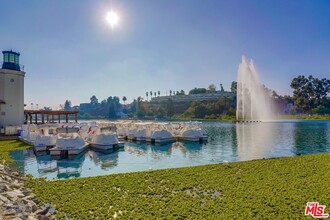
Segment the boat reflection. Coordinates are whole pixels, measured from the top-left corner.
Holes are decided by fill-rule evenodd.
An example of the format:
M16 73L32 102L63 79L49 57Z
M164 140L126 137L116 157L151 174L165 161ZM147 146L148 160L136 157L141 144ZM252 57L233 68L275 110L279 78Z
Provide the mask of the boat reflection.
M132 142L126 142L125 145L125 151L131 154L138 156L142 156L149 155L158 157L160 155L167 156L171 156L171 155L174 151L178 150L183 154L189 153L196 152L200 151L205 144L206 143L184 142L177 142L160 145L154 144L150 144L142 143L144 144L139 144Z
M150 147L152 153L159 154L157 153L168 155L172 154L171 153L171 151L172 143L167 143L169 144L157 145L151 145L151 149Z
M109 169L118 165L118 160L119 152L117 151L112 152L114 153L106 154L94 151L89 151L88 153L89 157L94 163L96 165L101 166L99 167L103 170L109 170Z
M81 154L68 158L70 159L61 159L57 160L57 178L60 179L65 179L75 177L79 177L81 176L82 168L82 164L84 163L85 159L85 154Z
M144 143L139 144L132 142L125 142L125 145L124 150L130 154L138 156L142 156L146 155L150 148L150 145L148 145Z
M53 160L49 154L50 153L42 152L44 153L38 152L40 153L36 154L37 167L38 173L41 175L39 176L44 176L48 174L48 173L52 173L58 171L58 167L57 160Z

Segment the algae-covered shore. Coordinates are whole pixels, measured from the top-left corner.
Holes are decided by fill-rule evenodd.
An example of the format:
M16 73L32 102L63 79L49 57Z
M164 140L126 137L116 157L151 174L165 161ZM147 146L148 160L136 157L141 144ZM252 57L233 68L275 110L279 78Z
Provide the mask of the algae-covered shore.
M117 217L123 219L253 219L299 219L304 218L304 210L307 202L314 201L329 206L330 196L330 185L328 177L330 176L330 153L321 154L260 160L183 168L158 170L146 172L141 172L56 181L35 180L28 184L36 195L43 201L51 203L56 206L58 219L65 216L77 219L109 219Z

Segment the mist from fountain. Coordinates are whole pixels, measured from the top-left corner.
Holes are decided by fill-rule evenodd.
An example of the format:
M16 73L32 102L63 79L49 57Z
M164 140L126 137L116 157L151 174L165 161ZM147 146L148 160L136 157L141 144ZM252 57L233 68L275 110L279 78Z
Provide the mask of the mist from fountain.
M236 116L237 120L250 121L266 121L275 119L274 103L268 92L263 85L260 80L252 59L248 63L248 60L242 55L242 62L239 66L238 72L237 89L237 105Z

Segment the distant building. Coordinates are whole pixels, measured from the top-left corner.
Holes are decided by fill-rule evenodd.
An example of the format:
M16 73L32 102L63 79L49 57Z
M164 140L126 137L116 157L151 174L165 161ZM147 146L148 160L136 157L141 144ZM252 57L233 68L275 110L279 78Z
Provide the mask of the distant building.
M0 73L0 128L10 125L22 125L24 121L24 78L25 76L24 67L19 64L19 55L21 54L11 51L3 51L3 62L1 66Z
M173 102L183 102L202 101L200 102L214 101L218 100L221 97L232 97L235 95L231 92L223 91L216 91L218 92L210 93L195 94L183 95L179 95L165 96L153 97L151 100L151 102L157 102L168 101L168 99L172 99Z
M86 111L90 110L92 108L92 104L90 103L81 103L79 106L79 111L83 112Z
M191 103L191 102L195 101L204 103L215 102L220 98L223 97L234 97L234 93L225 91L215 91L217 92L209 93L192 94L184 95L179 95L165 96L153 97L149 103L149 105L153 107L154 108L162 107L164 109L168 108L166 103L170 100L169 99L173 101L174 110L174 114L182 114L190 107Z

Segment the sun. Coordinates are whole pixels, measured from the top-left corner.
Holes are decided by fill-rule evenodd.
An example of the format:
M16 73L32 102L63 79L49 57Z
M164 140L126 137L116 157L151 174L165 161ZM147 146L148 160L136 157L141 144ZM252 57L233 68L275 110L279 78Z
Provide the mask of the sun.
M111 28L113 28L118 25L119 18L116 12L112 11L109 11L106 16L106 21L110 24Z

